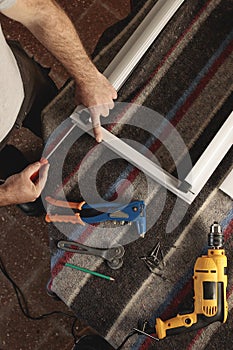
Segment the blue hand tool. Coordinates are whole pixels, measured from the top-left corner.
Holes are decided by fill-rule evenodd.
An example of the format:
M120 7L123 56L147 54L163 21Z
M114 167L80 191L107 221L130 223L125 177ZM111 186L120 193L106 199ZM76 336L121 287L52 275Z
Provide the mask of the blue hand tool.
M69 223L85 225L85 223L94 224L107 221L119 222L124 225L135 221L138 233L141 237L144 237L146 230L146 207L143 201L133 201L128 204L110 203L102 203L94 204L90 205L84 202L71 202L59 200L55 199L51 197L45 197L46 201L51 205L55 207L60 207L74 209L77 211L72 215L64 215L64 213L60 214L55 213L55 214L48 212L45 219L48 222L65 222Z

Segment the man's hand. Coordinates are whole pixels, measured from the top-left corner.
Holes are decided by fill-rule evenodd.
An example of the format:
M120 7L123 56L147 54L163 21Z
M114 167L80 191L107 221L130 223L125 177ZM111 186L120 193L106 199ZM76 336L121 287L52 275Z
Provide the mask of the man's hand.
M47 160L42 160L39 162L37 162L30 165L21 172L17 174L11 176L6 180L4 184L0 186L0 205L19 204L23 203L32 202L36 200L40 195L45 185L47 178L49 167ZM40 175L39 178L34 182L30 179L38 171Z
M76 100L77 104L81 103L89 109L92 121L93 129L95 137L97 142L102 142L102 134L101 129L100 116L107 117L109 114L109 110L113 109L114 105L114 101L113 100L117 98L117 92L106 78L96 69L95 72L91 76L87 76L85 80L82 81L82 83L77 82L76 95Z
M117 93L108 80L98 71L86 52L78 35L74 26L68 17L55 0L18 0L8 9L2 11L5 15L20 22L27 27L42 44L59 60L75 80L77 85L77 100L90 110L96 139L99 143L102 139L102 135L100 125L100 115L107 116L109 112L109 109L113 108L113 100L117 98Z

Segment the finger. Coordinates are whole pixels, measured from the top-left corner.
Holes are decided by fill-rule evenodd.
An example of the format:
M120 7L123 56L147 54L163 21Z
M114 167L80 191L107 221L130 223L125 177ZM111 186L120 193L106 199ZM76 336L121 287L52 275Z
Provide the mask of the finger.
M114 101L111 101L111 102L101 105L100 114L104 117L108 117L110 113L111 112L109 111L113 109L115 104L114 105Z
M48 164L48 160L44 158L40 158L42 159L38 162L32 164L28 166L25 170L26 176L30 178L31 181L35 184L39 178L39 173L41 166L45 165L43 164Z
M98 118L100 115L104 117L105 117L109 116L109 112L110 108L109 109L109 103L106 103L93 107L94 111L95 119L99 119ZM111 107L113 105L111 104L110 104ZM96 124L99 122L95 123ZM95 124L94 126L96 126ZM113 104L114 106L114 103Z
M91 116L93 128L94 135L96 140L98 143L102 141L102 133L100 119L100 113L99 108L97 108L96 106L94 107L89 108Z
M102 140L102 130L100 125L98 126L93 128L94 135L97 142L100 143Z
M110 110L113 109L115 104L114 105L114 101L111 101L108 105L108 107Z
M46 158L42 157L40 160L40 162L42 165L47 164L48 164L48 160Z
M118 96L117 92L113 86L112 88L112 99L117 99Z
M105 117L109 116L109 109L108 104L105 104L101 106L100 113L103 117Z
M100 125L100 110L99 106L93 106L95 107L90 107L89 109L91 117L93 127L96 127Z
M41 160L40 161L30 165L29 168L30 166L29 171L29 173L27 173L27 176L29 176L31 181L35 184L36 183L38 182L39 178L39 173L41 166L45 165L43 164L48 164L48 160L45 158L41 158ZM33 165L34 167L34 164L36 168L37 166L37 171L36 169L30 176L30 172L32 168ZM40 167L38 169L37 165ZM36 163L40 163L38 164Z
M51 166L48 163L44 165L40 168L40 176L39 178L35 184L35 185L37 189L41 194L41 192L45 186L47 180L49 168Z

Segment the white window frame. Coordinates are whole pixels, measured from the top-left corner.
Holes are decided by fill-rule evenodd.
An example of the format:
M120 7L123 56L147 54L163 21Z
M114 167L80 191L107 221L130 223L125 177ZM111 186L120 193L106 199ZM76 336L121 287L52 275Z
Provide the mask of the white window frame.
M134 165L179 197L189 204L191 204L231 147L233 139L233 112L232 112L200 157L186 177L182 182L162 169L147 158L107 130L102 127L103 139L103 143L117 154ZM117 91L119 90L128 78L139 61L171 18L182 4L185 0L158 0L152 9L106 69L103 74L105 75ZM79 112L86 107L78 106L70 117L74 123L68 133L76 126L93 135L90 126L83 122L79 117ZM63 141L65 136L59 143Z

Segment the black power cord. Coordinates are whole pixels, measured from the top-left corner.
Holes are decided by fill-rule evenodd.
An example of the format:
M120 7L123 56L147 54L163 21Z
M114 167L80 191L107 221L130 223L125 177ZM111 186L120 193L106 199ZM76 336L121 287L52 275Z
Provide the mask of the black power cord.
M130 338L135 334L137 334L137 331L133 330L124 338L124 339L120 345L121 346L118 346L116 350L118 350L122 349L125 344L128 340Z
M22 291L9 274L5 266L1 257L0 258L0 269L3 274L6 278L11 284L15 292L19 306L24 316L29 319L35 321L41 320L54 315L60 315L68 317L74 320L71 328L71 332L74 339L74 344L76 344L77 340L77 338L75 334L75 326L78 319L76 316L71 314L56 310L48 313L42 314L36 317L31 315L29 311L26 299ZM116 350L121 350L130 337L134 336L132 335L143 333L139 330L135 329L133 329L125 338L120 345L121 346L118 346Z
M74 320L72 325L71 332L74 339L74 343L76 343L77 339L75 333L75 326L78 319L76 316L62 311L57 311L57 310L37 316L35 317L30 314L28 307L27 302L23 293L16 283L15 282L11 277L6 269L1 257L0 258L0 269L3 274L6 278L11 284L15 292L19 306L24 316L31 320L36 321L41 320L54 315L60 315L68 317Z

